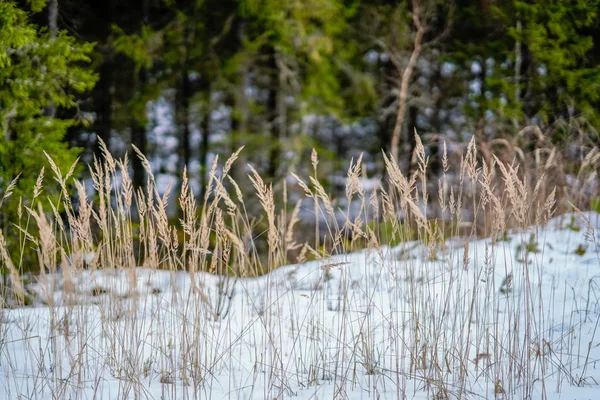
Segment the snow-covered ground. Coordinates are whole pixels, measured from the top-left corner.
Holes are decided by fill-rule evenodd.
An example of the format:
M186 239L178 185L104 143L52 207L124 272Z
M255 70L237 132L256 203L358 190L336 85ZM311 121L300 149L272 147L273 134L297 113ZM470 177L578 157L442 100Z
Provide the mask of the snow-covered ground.
M600 399L600 242L600 216L586 213L595 231L590 232L579 215L567 215L551 220L547 225L521 232L513 231L504 241L451 239L443 246L429 248L414 242L391 248L373 249L280 268L258 279L238 279L143 268L73 272L71 291L64 283L64 274L48 276L28 288L39 295L36 307L2 309L0 324L0 398L13 399L94 399L151 398L158 399L272 399L395 398L422 399L469 398Z

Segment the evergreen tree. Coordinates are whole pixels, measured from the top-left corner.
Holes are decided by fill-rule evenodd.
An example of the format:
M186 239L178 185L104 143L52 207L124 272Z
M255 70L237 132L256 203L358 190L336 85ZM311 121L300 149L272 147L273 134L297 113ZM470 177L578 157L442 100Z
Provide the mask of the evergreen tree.
M597 86L600 75L600 68L594 56L598 43L593 43L598 31L600 2L580 0L559 1L555 0L531 1L516 0L490 5L486 2L479 4L458 0L458 19L452 45L448 50L448 57L460 66L459 71L465 83L464 92L465 114L483 140L506 135L513 136L525 125L536 124L547 130L551 129L555 132L553 140L562 141L572 133L572 124L582 122L595 126L600 122L597 107L600 96Z
M518 19L522 19L522 29L509 28L508 34L517 42L523 42L523 58L530 62L522 67L528 68L522 72L524 79L517 82L519 97L513 100L520 101L525 117L532 118L537 117L542 124L551 124L572 119L581 119L597 127L600 122L600 112L597 107L600 96L598 85L600 78L600 65L589 61L594 45L593 27L598 25L600 0L570 0L566 1L550 0L534 2L515 0L514 5L514 12ZM556 139L571 133L567 123L566 130L556 124Z
M267 0L247 0L241 2L239 14L247 21L245 46L251 56L249 61L253 75L251 84L266 95L255 98L252 109L261 114L261 120L254 129L254 149L266 149L264 172L270 177L286 175L282 163L288 170L296 160L289 158L289 149L294 149L294 154L303 154L305 148L318 146L316 141L311 142L303 126L305 116L333 118L340 121L350 116L356 116L356 111L367 102L372 101L373 95L368 86L361 85L361 76L350 64L358 48L346 40L350 28L349 23L356 10L354 6L338 0L311 0L300 2L283 2Z
M36 179L41 167L48 164L44 152L51 156L62 173L66 174L78 155L79 149L70 147L63 140L67 129L77 121L78 115L72 110L70 118L56 118L46 111L54 107L64 110L71 110L77 107L77 94L93 88L97 76L83 66L88 61L93 45L88 43L78 43L64 31L52 32L34 25L28 21L27 12L17 7L14 1L2 1L0 6L0 189L5 190L9 182L21 174L13 195L31 200ZM14 229L11 224L18 218L16 211L19 201L13 201L2 207L2 226L5 231ZM45 194L52 200L56 200L58 190L48 178L44 185ZM43 1L33 2L32 11L40 11L45 5Z

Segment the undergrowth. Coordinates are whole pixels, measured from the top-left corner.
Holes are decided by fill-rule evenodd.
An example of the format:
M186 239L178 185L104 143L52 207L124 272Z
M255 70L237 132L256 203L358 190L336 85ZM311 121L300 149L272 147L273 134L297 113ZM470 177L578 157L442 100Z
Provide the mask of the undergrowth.
M319 182L317 153L312 155L312 174L273 189L251 165L246 168L253 192L229 175L241 149L222 164L214 160L204 198L197 200L184 173L180 187L159 192L148 160L136 149L149 177L145 188L133 187L127 159L115 160L102 143L103 157L90 166L94 192L69 174L63 175L48 156L53 175L63 191L59 205L43 198L45 175L43 169L30 199L12 199L9 185L1 201L19 201L20 239L0 235L0 254L7 277L3 295L4 305L0 327L0 365L6 380L3 390L12 395L84 398L114 388L119 397L151 398L152 385L159 385L165 398L202 397L224 386L228 397L282 398L329 385L333 397L345 397L359 386L374 396L383 391L404 399L422 391L429 398L471 398L477 393L517 399L592 382L587 368L595 361L575 330L553 331L558 317L568 326L600 321L598 305L590 304L599 289L594 280L589 281L585 314L556 306L555 299L542 299L546 241L542 228L558 211L573 209L588 243L570 251L580 257L597 251L591 221L571 203L587 208L582 198L572 199L568 187L557 187L547 173L555 167L550 161L537 170L525 170L492 156L482 160L473 140L459 156L443 153L441 175L433 180L427 173L428 159L417 135L416 170L406 177L393 159L383 155L387 178L368 191L361 185L364 173L361 159L350 161L343 209L338 207ZM8 254L7 240L18 240L21 253L33 249L38 263L35 267L24 265L19 254ZM177 201L181 215L175 223L167 213L169 201ZM309 225L298 216L307 208L315 217ZM246 205L259 202L262 216L250 213ZM29 314L16 306L44 303ZM590 185L592 181L581 175L577 179ZM155 279L168 276L166 286ZM597 199L588 199L588 205L597 206ZM594 155L585 167L598 162Z

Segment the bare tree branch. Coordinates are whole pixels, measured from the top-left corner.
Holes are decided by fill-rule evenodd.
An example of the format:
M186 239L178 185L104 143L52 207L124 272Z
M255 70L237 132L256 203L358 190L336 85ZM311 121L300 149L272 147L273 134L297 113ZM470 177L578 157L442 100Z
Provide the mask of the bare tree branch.
M402 76L399 99L398 111L391 141L390 152L393 158L397 161L399 153L399 147L400 137L406 109L409 84L417 61L422 49L423 38L427 28L420 18L420 8L418 0L413 0L413 22L417 30L413 44L413 49L408 63L403 72Z

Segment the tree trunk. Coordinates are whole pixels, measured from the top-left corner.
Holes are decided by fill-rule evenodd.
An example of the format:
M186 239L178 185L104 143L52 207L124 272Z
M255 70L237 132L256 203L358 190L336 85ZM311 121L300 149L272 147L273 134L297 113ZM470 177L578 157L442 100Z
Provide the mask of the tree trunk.
M187 23L184 23L183 32L183 42L181 58L181 71L178 84L179 86L176 91L176 117L179 128L180 140L179 169L182 172L184 168L189 167L192 152L190 141L190 100L193 95L194 91L192 87L193 82L190 81L190 73L189 69L190 61L190 55L188 50L190 46L194 41L194 28Z
M378 133L379 147L387 153L390 152L391 136L394 126L394 115L382 112L379 120ZM378 83L381 87L380 91L383 93L393 93L394 89L394 85L390 83L394 81L396 70L391 60L388 59L384 61L380 60L380 63L379 67L382 72L382 77ZM386 98L381 106L382 110L392 109L395 99L391 95Z
M407 65L402 74L398 110L394 127L390 149L391 155L398 162L399 150L399 145L406 108L409 86L412 75L417 61L422 49L422 42L425 31L425 27L421 24L418 4L413 0L413 21L417 30L413 44L413 50ZM412 136L409 131L408 137Z
M114 78L113 71L114 66L111 55L106 56L100 68L99 75L100 78L96 86L99 92L95 100L97 114L97 118L94 124L97 137L109 146L112 126L113 92L113 82ZM102 154L98 145L95 152L98 157Z
M232 112L231 152L235 152L242 146L247 134L249 111L249 105L246 96L246 89L248 86L248 68L247 61L243 60L238 70L239 81L233 97ZM232 167L231 174L234 179L239 182L243 179L243 163L238 160ZM239 43L243 44L245 40L246 21L240 20L237 31Z
M480 143L487 142L485 138L486 134L486 122L485 118L486 112L488 106L487 101L485 94L487 90L487 67L486 60L482 60L481 65L481 93L483 105L483 109L479 111L478 119L477 124L477 130L479 138Z
M48 18L49 36L51 40L56 40L58 33L58 27L57 23L58 17L58 0L50 0L48 3ZM43 113L45 115L54 118L56 114L56 106L52 101L46 108Z
M48 3L48 15L49 37L52 39L56 39L58 32L57 22L58 16L58 0L50 0Z
M248 84L248 72L246 66L245 66L240 69L241 80L238 86L237 93L235 93L235 98L232 111L231 153L236 151L246 142L248 119L248 103L245 94L245 90ZM239 161L232 166L231 176L238 182L243 179L243 172L242 163Z
M112 43L112 35L110 27L113 23L115 12L115 0L109 0L104 11L105 13L104 17L107 22L107 26L102 33L101 45L97 46L97 49L101 55L103 60L99 70L99 79L94 89L93 99L94 107L97 113L97 117L94 123L94 129L98 138L102 140L110 150L110 140L113 122L114 84L115 77L114 70L115 65L114 60L114 49ZM94 152L97 157L101 157L101 152L100 148L97 144Z
M443 81L442 70L441 72L442 64L438 62L435 67L435 71L431 79L432 87L438 86L439 90L434 100L434 112L430 124L431 122L432 131L436 134L437 138L430 143L430 161L428 171L431 177L436 178L440 176L442 171L441 158L439 153L439 149L442 133L442 126L443 124L441 116L441 112L444 105L444 95L442 89Z
M206 101L206 108L201 125L201 134L202 136L199 150L200 166L200 176L201 198L204 198L207 182L208 159L210 131L211 127L210 125L212 108L211 99L212 95L211 90L211 83L209 79L207 79L205 89L207 98Z
M520 103L520 86L519 88L522 62L522 44L520 36L516 41L515 46L515 69L514 67L515 75L515 83L514 81L515 86L514 99L515 103ZM520 35L522 31L522 23L519 16L516 25L516 30L518 35Z
M186 66L184 65L179 81L180 86L177 92L176 111L179 127L181 142L179 162L179 170L183 171L184 167L188 167L191 160L190 130L189 105L191 94L191 83L189 79L189 72ZM187 64L187 56L184 62Z
M146 127L144 123L144 118L133 114L131 121L131 140L143 155L147 155L147 136ZM146 173L141 161L136 155L132 159L132 163L134 174L133 181L134 187L145 188L146 186ZM142 98L144 93L147 80L147 71L145 67L140 67L134 75L134 83L133 88L134 96L138 96ZM142 7L143 22L147 25L149 16L149 0L143 0Z
M145 124L137 116L133 116L131 120L131 142L139 149L142 154L147 155L147 134ZM132 164L134 176L133 181L135 187L146 188L145 170L140 159L137 155L132 157ZM137 74L136 81L134 85L134 92L138 95L142 94L144 91L147 78L147 72L145 68L141 68Z
M531 120L536 114L538 109L536 104L534 102L534 88L533 79L529 79L530 76L535 73L535 64L528 46L522 44L521 49L521 57L520 80L524 86L521 91L520 102L521 100L521 106L526 120L525 123L529 124Z
M279 67L277 58L278 56L276 49L272 48L269 55L269 67L271 75L271 83L269 91L268 107L270 124L270 143L268 177L275 178L280 169L282 139L284 134L285 108L283 89L283 79L282 72Z

